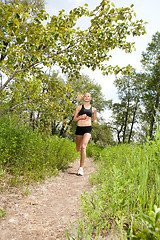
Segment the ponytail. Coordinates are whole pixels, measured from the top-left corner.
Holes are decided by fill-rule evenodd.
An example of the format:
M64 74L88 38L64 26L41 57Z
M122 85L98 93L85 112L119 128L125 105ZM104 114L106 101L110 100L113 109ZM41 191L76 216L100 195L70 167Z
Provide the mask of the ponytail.
M83 101L84 97L84 95L80 94L79 93L77 99L78 97L78 101Z

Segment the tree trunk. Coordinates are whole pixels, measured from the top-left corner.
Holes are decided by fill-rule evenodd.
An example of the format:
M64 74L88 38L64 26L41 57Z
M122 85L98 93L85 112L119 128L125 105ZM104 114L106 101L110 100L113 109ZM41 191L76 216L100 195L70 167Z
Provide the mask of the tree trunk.
M123 128L123 124L122 124L120 129L119 131L117 127L116 131L117 129L117 134L118 144L122 143L121 142L121 140L120 133L121 133Z
M38 125L39 121L40 113L39 110L36 118L36 125L37 129L38 127L39 123Z
M52 135L55 135L57 127L56 122L55 120L51 120L51 131Z
M152 140L153 138L153 130L155 121L156 113L159 103L159 92L157 92L156 100L155 104L153 108L153 113L151 117L150 127L149 132L149 136Z
M128 140L128 142L129 144L132 136L133 129L133 126L135 122L135 118L138 106L139 99L137 99L134 110L133 115L131 126L130 132Z
M30 114L30 123L33 129L33 132L35 130L35 126L34 122L35 122L34 116L34 112L32 111Z
M126 135L126 131L128 122L129 108L129 104L130 102L128 97L128 99L127 106L125 119L124 124L123 137L123 144L125 141Z
M118 144L122 143L121 142L120 137L120 131L117 131Z

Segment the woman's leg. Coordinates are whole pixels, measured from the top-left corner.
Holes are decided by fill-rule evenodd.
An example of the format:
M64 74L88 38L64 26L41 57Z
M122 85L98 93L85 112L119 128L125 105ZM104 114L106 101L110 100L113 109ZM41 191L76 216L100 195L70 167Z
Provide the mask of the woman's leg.
M91 137L91 134L90 133L86 133L82 136L81 145L81 154L80 167L84 167L84 163L86 158L86 148L89 141Z
M83 137L83 135L76 135L76 148L77 152L81 151L81 144Z

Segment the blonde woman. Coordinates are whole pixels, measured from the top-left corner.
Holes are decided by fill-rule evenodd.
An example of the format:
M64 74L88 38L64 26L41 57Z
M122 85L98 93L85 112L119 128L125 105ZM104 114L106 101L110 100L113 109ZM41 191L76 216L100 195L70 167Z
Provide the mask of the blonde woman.
M91 119L93 114L93 123L96 124L97 124L97 116L96 109L93 107L92 107L90 103L91 99L91 94L89 93L85 93L85 94L81 99L85 103L82 105L78 105L76 108L73 120L76 121L77 121L76 136L76 148L78 152L80 151L81 153L80 166L78 170L78 175L83 176L83 170L86 157L86 148L89 141L91 137L92 128L91 125Z

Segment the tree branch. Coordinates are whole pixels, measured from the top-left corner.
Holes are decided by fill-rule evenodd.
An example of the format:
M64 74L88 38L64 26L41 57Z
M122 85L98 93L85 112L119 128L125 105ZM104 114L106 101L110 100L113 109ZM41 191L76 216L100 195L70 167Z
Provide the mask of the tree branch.
M32 103L34 101L29 100L28 101L21 103L17 104L14 106L5 110L2 114L3 116L8 110L11 111L16 111L15 108L23 105L28 103Z
M33 63L26 68L17 70L16 69L13 73L3 85L0 89L0 93L6 88L9 83L14 77L17 73L25 71L34 66L37 64L39 64L39 62L35 62L37 63Z

